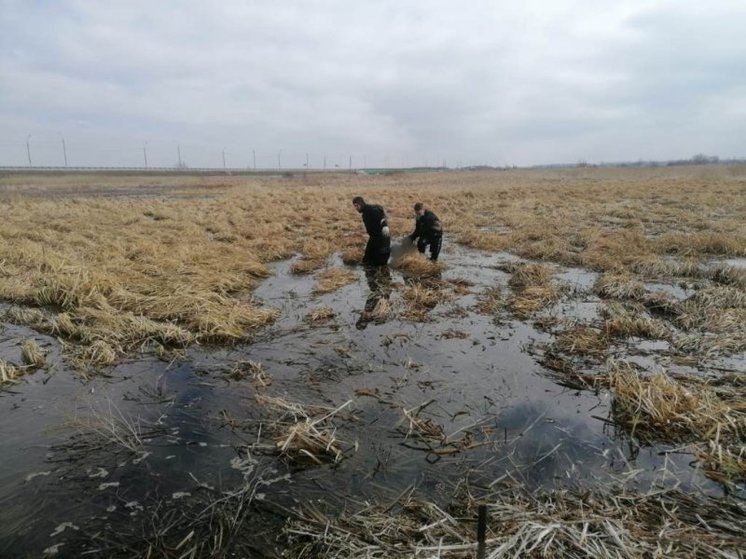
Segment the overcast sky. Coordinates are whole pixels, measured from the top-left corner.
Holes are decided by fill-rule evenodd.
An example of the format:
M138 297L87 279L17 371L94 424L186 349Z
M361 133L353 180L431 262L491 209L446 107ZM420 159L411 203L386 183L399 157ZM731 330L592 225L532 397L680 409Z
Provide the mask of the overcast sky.
M185 165L220 167L240 167L260 167L301 167L308 157L312 168L340 166L397 166L448 164L521 165L687 158L699 153L729 157L746 157L746 0L568 0L480 1L334 0L108 1L0 0L0 165L28 165L29 151L33 165L64 165L63 137L69 165L143 166L146 155L150 166L175 166L180 153Z

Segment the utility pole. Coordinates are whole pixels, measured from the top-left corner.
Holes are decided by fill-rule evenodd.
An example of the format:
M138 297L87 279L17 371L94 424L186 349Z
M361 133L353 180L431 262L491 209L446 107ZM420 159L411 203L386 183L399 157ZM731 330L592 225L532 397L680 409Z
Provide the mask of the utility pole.
M30 133L27 137L26 143L28 160L28 167L32 167L31 153L30 150L30 141L31 135Z
M350 155L349 158L349 169L351 172L352 168L352 155Z
M143 145L143 149L144 163L146 170L148 167L147 153L146 149L147 143L146 141Z
M253 169L256 170L256 155L255 150L252 150L253 162Z
M178 168L181 169L182 167L182 162L180 149L180 145L178 143L177 145L178 163Z
M279 150L278 155L278 170L281 170L281 151L283 150Z
M68 167L68 162L66 150L65 141L64 137L63 135L62 140L63 155L64 159L65 167Z
M222 152L223 169L226 169L225 150L224 149Z

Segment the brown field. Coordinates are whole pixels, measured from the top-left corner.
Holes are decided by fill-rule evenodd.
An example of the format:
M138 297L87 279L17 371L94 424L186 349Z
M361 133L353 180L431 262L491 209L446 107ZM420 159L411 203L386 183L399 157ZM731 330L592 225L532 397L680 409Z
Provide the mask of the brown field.
M274 313L251 301L251 291L267 273L266 264L299 252L302 256L293 270L309 273L325 267L324 261L338 248L351 249L365 242L357 215L349 202L357 192L387 208L394 236L402 236L412 230L411 205L421 198L438 210L456 242L487 251L508 251L526 258L616 274L599 287L602 296L634 298L642 286L633 279L678 276L697 278L709 274L716 283L742 290L746 287L744 270L703 269L708 258L746 257L746 189L743 168L687 168L654 170L572 170L560 172L441 173L379 177L310 175L285 179L218 179L161 177L137 181L131 191L164 188L182 198L103 197L99 195L132 183L132 179L91 177L3 178L0 185L4 218L0 228L0 298L18 305L48 308L45 326L73 343L80 367L111 364L108 356L121 356L148 343L179 347L196 342L228 343L239 340L273 319ZM522 285L508 305L520 316L526 316L555 297L544 271L537 285ZM33 182L33 192L47 194L40 198L24 196L24 181ZM731 314L736 327L746 315L742 306ZM672 265L668 257L686 258L685 264ZM722 308L714 300L708 313ZM95 342L105 351L91 350ZM628 278L626 287L618 278Z
M746 167L694 166L653 169L581 169L393 174L382 176L315 174L274 177L218 177L1 176L0 185L0 306L5 324L22 326L59 341L59 354L24 338L20 358L0 354L0 385L16 391L27 375L40 375L58 360L85 381L109 374L115 365L149 357L176 360L191 348L247 348L272 325L287 318L280 303L257 298L254 291L273 275L273 265L290 260L289 275L309 278L311 296L323 296L355 284L366 235L350 200L357 194L386 207L393 236L399 239L413 230L412 204L424 200L443 220L448 242L482 256L506 255L487 272L506 276L502 284L475 286L465 266L457 279L443 274L456 268L446 254L436 266L411 252L391 264L397 274L384 295L366 303L366 312L378 329L389 320L420 324L440 320L443 338L469 344L469 333L453 329L443 315L433 318L433 308L469 298L469 307L451 308L452 316L474 312L499 324L527 324L549 340L535 348L548 375L562 386L607 395L611 405L607 422L618 436L644 447L684 448L705 476L742 496L746 475L746 371ZM486 556L641 556L676 555L737 557L744 545L742 507L723 497L718 506L669 489L659 499L625 488L619 493L533 493L509 481L494 486L478 500L460 483L451 511L402 493L389 507L369 504L343 519L304 507L284 527L285 544L299 557L473 557L477 546L470 528L478 503L487 503L491 523ZM334 468L357 450L356 434L337 432L334 421L357 421L336 403L318 402L318 409L259 392L270 389L272 378L257 362L232 368L226 377L253 383L256 405L275 416L270 441L254 447L278 460ZM406 444L427 447L436 459L486 445L493 433L480 426L451 438L439 420L418 415L429 406L404 405L379 385L355 392L400 415L398 429ZM315 303L298 318L308 328L347 328L338 309ZM210 522L200 517L151 548L179 556L194 544L172 547L191 530L203 535ZM633 364L640 341L664 346L649 369ZM593 318L568 316L560 305L590 300L600 308ZM578 272L595 278L581 296L574 293L561 274ZM406 344L408 334L386 333L385 347ZM433 363L417 363L408 357L404 378ZM707 529L722 504L728 519ZM323 370L308 372L310 385L319 384ZM193 549L217 554L221 543ZM349 356L349 347L333 347L340 359ZM238 505L247 506L251 499L242 492ZM225 424L241 425L236 418L225 418Z

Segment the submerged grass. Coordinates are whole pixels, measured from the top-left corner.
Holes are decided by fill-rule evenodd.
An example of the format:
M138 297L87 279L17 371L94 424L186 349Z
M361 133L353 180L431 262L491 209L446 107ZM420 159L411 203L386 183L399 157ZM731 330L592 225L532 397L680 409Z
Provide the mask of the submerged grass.
M317 294L321 294L333 292L340 288L353 282L357 279L357 275L354 271L341 268L332 268L322 271L317 277L317 282L313 290Z
M20 373L19 369L11 363L1 358L0 359L0 384L10 384L15 383Z
M627 362L609 360L608 382L614 398L613 413L616 422L626 428L631 436L646 442L661 440L673 442L689 442L719 440L738 440L746 430L746 402L728 402L719 397L717 392L705 385L700 385L695 388L688 387L664 372L660 372L650 375L643 375Z
M687 495L675 490L659 490L644 494L620 487L579 491L562 491L534 492L503 482L493 494L478 499L474 497L461 498L447 507L416 499L409 494L395 503L383 505L368 505L352 514L330 518L311 505L304 506L286 525L282 539L290 542L289 553L298 558L326 557L331 558L474 558L559 557L576 558L599 557L620 558L670 556L708 559L714 557L736 557L746 543L743 533L743 507L736 502L728 503ZM481 546L478 540L475 519L481 506L485 508L485 537Z
M22 344L22 358L25 364L34 368L40 368L47 365L46 353L34 339L26 339Z
M672 329L666 322L646 316L645 309L640 307L632 308L616 302L613 302L603 308L601 313L604 320L603 327L606 334L613 337L627 338L632 337L667 340L671 339Z
M434 276L438 276L445 268L444 262L433 262L424 255L417 252L411 252L403 255L395 261L395 267L400 270L406 275L420 278Z
M580 355L596 357L603 355L607 349L608 341L603 332L596 328L587 325L579 324L562 331L558 334L556 339L552 346L552 350L560 353Z
M354 401L350 400L335 409L306 405L279 397L272 397L258 394L255 399L261 404L280 412L280 418L272 425L274 448L286 461L298 465L311 464L337 463L345 458L349 445L336 436L336 429L331 420Z
M513 294L509 298L507 302L508 309L516 316L520 318L527 318L539 310L556 301L559 296L559 291L552 281L552 272L546 265L538 263L521 263L511 266L512 275L508 283L513 290Z

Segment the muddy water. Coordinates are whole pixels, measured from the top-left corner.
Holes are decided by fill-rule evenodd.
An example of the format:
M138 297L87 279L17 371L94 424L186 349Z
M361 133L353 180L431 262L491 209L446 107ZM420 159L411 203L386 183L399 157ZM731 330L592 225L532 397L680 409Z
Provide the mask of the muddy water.
M479 295L486 287L506 286L509 275L495 268L509 255L487 255L449 245L442 258L449 264L441 279L448 281L466 280L472 285L437 304L424 323L401 320L401 288L407 280L394 270L393 319L383 323L359 321L371 290L361 269L356 282L330 294L315 296L313 278L289 274L290 262L281 262L254 295L282 311L279 320L249 343L229 348L194 348L183 359L168 363L146 356L137 356L87 383L65 366L57 340L11 324L0 332L0 356L20 364L20 340L31 336L50 351L51 368L25 376L23 381L0 394L0 557L132 555L142 547L143 533L166 512L195 509L207 493L222 495L260 476L274 481L262 488L265 515L247 519L256 556L273 556L272 534L282 520L282 509L314 501L319 508L334 514L368 500L392 499L409 487L425 498L447 502L456 481L468 476L478 487L508 474L530 486L574 486L635 473L635 484L675 483L717 492L690 464L691 457L656 449L632 449L608 422L609 396L567 389L554 383L537 361L533 348L552 339L527 323L505 318L496 321L473 310ZM334 408L353 400L333 421L347 458L337 465L290 465L271 451L273 428L279 416L256 399L257 394ZM563 270L559 277L570 285L569 294L552 312L587 320L597 311L597 302L589 292L596 277L581 270ZM436 423L455 442L468 432L473 448L446 455L438 454L439 443L418 438L401 411L424 405L419 417ZM246 359L260 363L272 379L272 385L259 389L251 377L238 378L231 372ZM319 307L332 307L336 318L321 324L306 321L307 314ZM132 426L139 442L127 450L127 425Z

